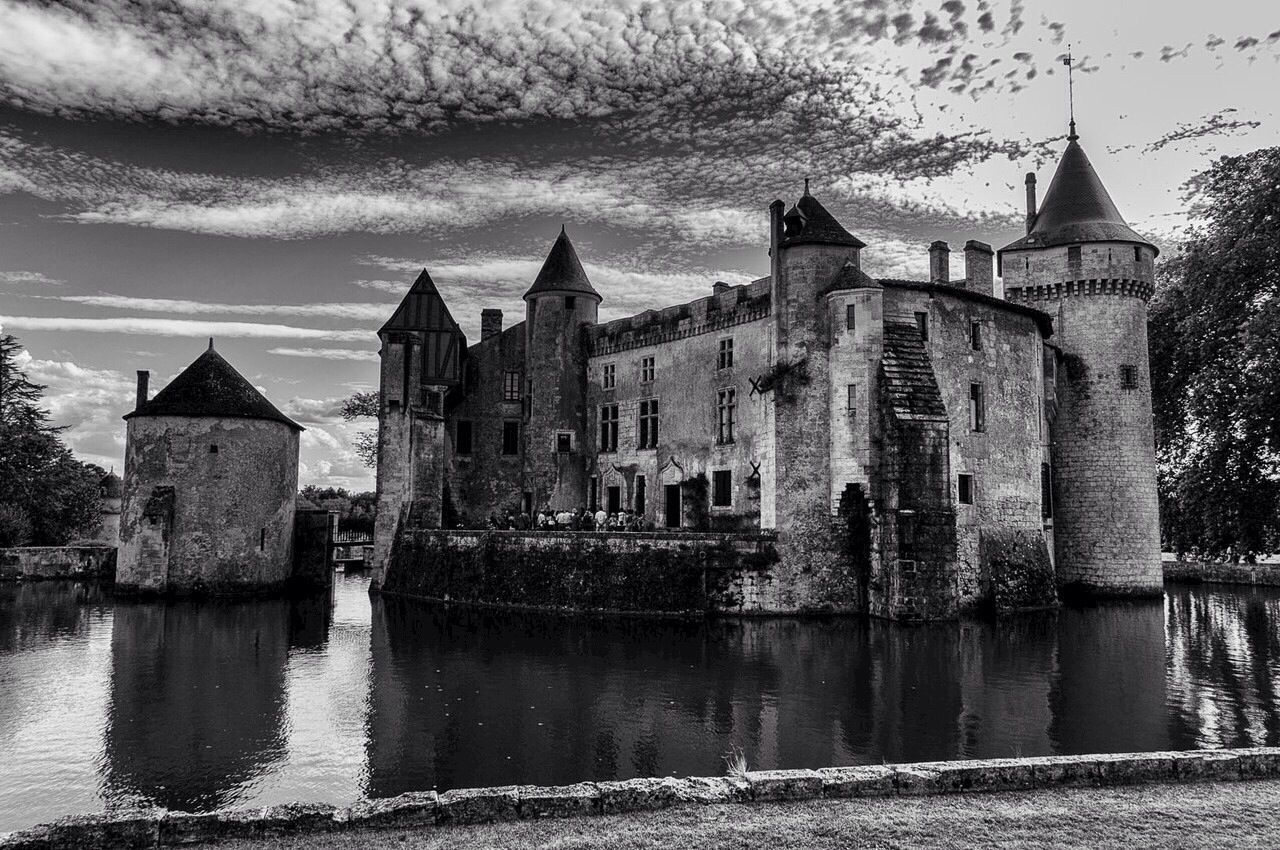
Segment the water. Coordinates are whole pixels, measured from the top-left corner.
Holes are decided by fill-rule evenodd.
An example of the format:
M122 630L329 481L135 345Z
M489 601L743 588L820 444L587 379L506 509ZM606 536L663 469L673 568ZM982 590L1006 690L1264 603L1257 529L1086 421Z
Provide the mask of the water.
M299 800L342 802L415 790L517 783L555 784L646 775L720 775L726 751L740 746L753 768L785 768L952 758L1280 744L1280 590L1178 586L1160 603L1102 605L1006 622L910 627L859 621L729 621L706 623L565 618L442 609L394 601L370 601L363 576L340 576L332 609L326 602L150 603L115 601L97 589L65 584L0 585L0 832L103 807L148 803L188 811Z

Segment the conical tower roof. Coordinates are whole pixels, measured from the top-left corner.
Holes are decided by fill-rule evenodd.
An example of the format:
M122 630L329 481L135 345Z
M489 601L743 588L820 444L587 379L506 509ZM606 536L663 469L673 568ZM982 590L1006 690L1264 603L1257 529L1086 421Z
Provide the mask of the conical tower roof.
M259 419L281 422L299 431L304 430L275 407L214 349L210 340L210 347L153 398L125 416L125 419L142 416L165 416L222 418L229 417Z
M1073 243L1111 241L1138 243L1156 249L1150 242L1130 228L1109 195L1073 132L1034 220L1030 234L1000 250L1047 247Z
M802 244L824 244L863 248L866 244L848 232L822 204L809 193L806 185L805 192L793 209L797 210L804 219L799 232L782 240L781 245L785 247Z
M602 302L601 297L591 284L567 234L563 227L532 285L523 297L527 300L530 296L549 291L579 293L591 296Z

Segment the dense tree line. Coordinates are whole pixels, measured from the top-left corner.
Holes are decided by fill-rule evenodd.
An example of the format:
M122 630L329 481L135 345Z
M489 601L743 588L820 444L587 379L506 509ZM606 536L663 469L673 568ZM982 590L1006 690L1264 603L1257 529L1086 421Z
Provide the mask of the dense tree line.
M105 473L99 466L79 462L59 437L63 428L50 424L48 411L39 405L46 387L33 383L17 365L22 346L12 334L0 336L0 546L37 545L61 545L76 539L93 537L100 528L99 485Z
M1160 284L1151 305L1149 333L1164 545L1182 553L1196 548L1207 555L1245 557L1280 550L1280 146L1219 160L1187 186L1195 223L1178 251L1163 262Z

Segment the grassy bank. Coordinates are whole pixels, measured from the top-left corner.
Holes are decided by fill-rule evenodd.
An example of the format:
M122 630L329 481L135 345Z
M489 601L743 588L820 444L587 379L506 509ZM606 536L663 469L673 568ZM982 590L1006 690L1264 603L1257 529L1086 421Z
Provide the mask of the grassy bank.
M1064 788L1039 791L921 797L895 797L745 805L717 804L614 816L506 822L479 826L337 833L219 843L228 850L353 850L376 847L430 850L449 848L555 848L559 850L635 850L642 848L721 848L766 847L770 850L816 847L902 848L1020 848L1273 847L1280 843L1280 780L1097 788Z

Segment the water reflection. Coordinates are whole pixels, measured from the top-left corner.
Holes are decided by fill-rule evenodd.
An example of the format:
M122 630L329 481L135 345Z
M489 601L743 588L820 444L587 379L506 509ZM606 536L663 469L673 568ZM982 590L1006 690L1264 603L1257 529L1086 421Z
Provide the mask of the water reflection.
M332 600L172 603L114 601L99 590L63 584L0 585L0 831L106 806L145 803L190 810L301 799L336 802L421 789L530 782L547 784L648 775L721 773L725 751L741 746L753 767L793 767L912 760L1279 743L1280 589L1171 587L1163 604L1107 604L994 623L979 622L907 628L866 621L732 621L701 623L571 618L460 610L367 597L365 578L346 577Z

